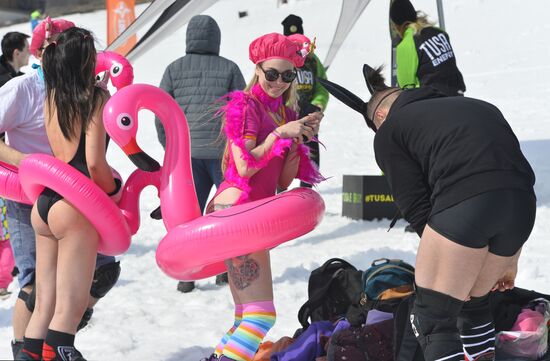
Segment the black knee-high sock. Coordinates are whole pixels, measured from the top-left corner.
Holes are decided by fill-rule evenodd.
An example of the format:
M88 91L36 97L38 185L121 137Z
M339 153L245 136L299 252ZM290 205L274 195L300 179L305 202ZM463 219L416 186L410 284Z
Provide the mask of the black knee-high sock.
M465 302L458 319L458 326L463 344L466 358L467 361L480 360L494 360L495 340L495 330L490 307L489 293L481 297L473 297L467 302Z
M74 343L75 335L71 334L48 329L48 331L44 343L42 354L44 361L69 360L74 359L78 352L74 347Z
M457 326L457 318L464 302L447 295L433 290L420 287L417 286L416 297L414 305L411 311L410 318L411 325L417 339L422 347L426 361L464 361L464 354Z
M42 339L37 339L24 337L23 346L22 352L29 356L34 360L41 360L42 356L42 351L44 340Z

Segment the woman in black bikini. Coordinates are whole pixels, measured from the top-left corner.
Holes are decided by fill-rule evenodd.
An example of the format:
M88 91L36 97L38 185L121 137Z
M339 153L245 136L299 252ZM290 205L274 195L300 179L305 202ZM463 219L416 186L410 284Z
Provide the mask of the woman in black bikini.
M83 361L82 355L74 348L74 337L78 324L87 306L94 269L99 237L94 227L81 213L61 196L49 189L45 189L34 206L31 217L37 240L36 307L26 330L24 352L27 359L61 360ZM46 85L45 124L47 134L54 156L72 166L88 177L108 194L116 193L121 186L115 182L105 157L106 149L106 134L102 120L102 111L109 94L95 84L95 73L96 53L93 37L89 31L79 28L71 28L63 33L43 51L43 68Z

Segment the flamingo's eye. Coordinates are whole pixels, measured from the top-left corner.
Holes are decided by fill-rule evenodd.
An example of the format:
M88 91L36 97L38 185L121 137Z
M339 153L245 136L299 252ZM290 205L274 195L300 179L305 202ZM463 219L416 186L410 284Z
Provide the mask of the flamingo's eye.
M125 113L123 113L119 115L117 119L117 125L118 125L120 129L126 130L132 127L133 123L133 119L132 118L129 114Z
M112 67L111 65L110 73L113 77L117 77L118 75L122 73L123 66L119 63L115 62L114 61Z

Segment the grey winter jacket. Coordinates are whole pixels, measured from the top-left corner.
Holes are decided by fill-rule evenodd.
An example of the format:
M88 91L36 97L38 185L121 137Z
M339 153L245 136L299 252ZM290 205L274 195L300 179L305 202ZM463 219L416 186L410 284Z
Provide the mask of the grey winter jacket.
M188 25L186 36L186 55L171 63L165 70L160 87L169 93L177 102L185 114L189 125L191 140L191 157L201 159L221 159L224 143L220 138L221 117L214 116L220 105L219 98L231 91L244 89L245 83L242 73L234 62L219 56L221 34L218 26L214 19L205 15L199 15L192 18ZM166 141L164 128L157 118L156 123L159 142L164 146Z

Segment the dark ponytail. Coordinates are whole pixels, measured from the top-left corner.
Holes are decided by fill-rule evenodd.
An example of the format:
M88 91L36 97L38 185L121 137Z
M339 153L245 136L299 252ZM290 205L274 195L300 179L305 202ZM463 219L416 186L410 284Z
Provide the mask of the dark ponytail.
M369 126L376 132L376 128L374 124L374 114L379 105L391 94L401 90L398 88L393 88L386 85L384 76L382 74L384 66L380 66L375 69L370 68L368 72L364 73L365 78L370 91L371 89L372 97L368 102L365 117Z
M87 30L81 28L73 27L61 33L56 40L46 47L43 53L42 64L46 86L46 99L48 111L48 122L52 119L54 108L57 113L57 117L60 128L65 138L69 140L76 138L86 131L94 113L102 103L104 99L99 88L95 87L95 77L96 51L92 34Z

